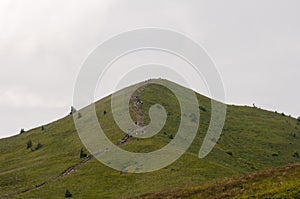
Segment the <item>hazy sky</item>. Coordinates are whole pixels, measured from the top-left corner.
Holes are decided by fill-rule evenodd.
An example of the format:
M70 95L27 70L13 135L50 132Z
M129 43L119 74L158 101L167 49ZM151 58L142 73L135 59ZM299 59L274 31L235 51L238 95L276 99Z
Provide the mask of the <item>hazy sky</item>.
M100 43L118 33L142 27L157 27L173 29L185 34L204 46L216 64L224 83L227 103L234 104L256 105L270 110L275 110L296 116L300 115L300 99L299 86L300 64L300 2L296 0L250 0L204 1L196 0L192 1L158 0L145 1L141 0L103 0L85 1L45 0L41 1L35 0L0 0L0 107L1 111L0 122L0 138L19 133L21 128L29 129L38 125L50 122L68 114L72 101L73 88L82 63L91 51Z

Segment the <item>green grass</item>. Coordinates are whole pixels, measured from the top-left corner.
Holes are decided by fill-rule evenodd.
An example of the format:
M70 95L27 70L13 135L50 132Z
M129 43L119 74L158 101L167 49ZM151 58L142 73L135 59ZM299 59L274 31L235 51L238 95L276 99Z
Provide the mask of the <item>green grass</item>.
M278 198L276 199L286 198L291 199L300 198L300 184L299 180L300 176L300 164L298 163L274 168L250 173L239 176L210 181L196 186L187 186L180 188L173 189L160 192L144 194L138 198L148 199L171 198L208 198L206 199L215 198L233 198L237 199L255 198Z
M197 94L201 116L198 133L193 143L185 154L175 162L167 167L154 172L141 174L123 174L104 165L95 159L82 163L83 159L79 159L80 151L83 146L75 129L72 116L67 116L55 122L44 126L44 130L39 127L16 136L0 140L0 198L63 198L67 188L71 192L74 198L117 198L136 197L144 194L183 187L192 187L202 183L233 176L293 163L300 162L300 158L292 156L296 152L300 153L300 126L296 119L272 112L245 106L228 106L227 115L224 130L217 144L211 153L203 159L198 159L198 153L210 121L210 99ZM146 88L140 96L144 104L143 109L146 123L149 123L148 110L151 105L161 103L169 114L166 124L160 133L148 139L142 139L132 138L123 145L119 145L119 141L125 134L117 127L112 115L110 105L110 95L96 103L96 108L99 121L107 136L112 142L129 151L136 152L147 152L159 149L170 142L170 135L175 136L180 120L180 112L177 99L169 90L158 85L152 84ZM31 139L34 147L39 142L44 145L41 149L34 151L26 148L27 141ZM69 168L76 165L80 165L68 175L60 175ZM256 194L274 193L268 188L259 190ZM284 193L293 192L292 187L273 192ZM266 184L271 181L270 178L266 178ZM104 109L107 113L104 116Z

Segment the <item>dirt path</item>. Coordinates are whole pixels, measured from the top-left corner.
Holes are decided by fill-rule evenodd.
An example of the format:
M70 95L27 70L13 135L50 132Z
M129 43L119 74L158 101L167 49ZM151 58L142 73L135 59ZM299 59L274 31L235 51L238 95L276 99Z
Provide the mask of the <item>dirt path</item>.
M140 95L145 89L149 84L149 80L146 80L132 95L130 101L130 109L132 112L134 116L135 120L135 124L139 127L144 127L145 125L144 118L144 114L142 110L142 107L143 103L140 98ZM131 136L127 134L120 140L120 144L123 144L127 142L131 137Z
M149 84L149 81L146 81L135 91L131 97L130 101L131 107L131 109L136 119L136 123L139 127L143 127L145 125L144 122L144 115L142 109L143 102L141 101L140 96L140 95L145 89Z

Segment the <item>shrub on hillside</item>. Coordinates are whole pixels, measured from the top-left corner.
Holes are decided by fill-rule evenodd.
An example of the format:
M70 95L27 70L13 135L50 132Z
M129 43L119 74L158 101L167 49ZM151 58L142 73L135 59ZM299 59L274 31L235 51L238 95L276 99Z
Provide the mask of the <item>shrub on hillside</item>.
M27 143L27 149L31 148L32 146L32 141L30 139Z
M25 133L25 130L23 128L20 130L20 134Z
M300 115L297 119L298 122L300 122Z
M295 153L294 151L293 157L298 158L300 157L299 153L296 151Z
M199 106L199 109L204 112L207 112L206 108L202 106Z
M42 145L44 144L38 143L35 148L35 150L38 150L44 146Z
M87 155L84 151L82 147L80 153L80 158L84 158L88 156Z
M65 198L69 198L73 196L72 195L69 190L66 190L65 197Z
M295 138L297 137L296 133L291 133L290 135Z
M77 111L72 105L71 108L70 115L71 115Z

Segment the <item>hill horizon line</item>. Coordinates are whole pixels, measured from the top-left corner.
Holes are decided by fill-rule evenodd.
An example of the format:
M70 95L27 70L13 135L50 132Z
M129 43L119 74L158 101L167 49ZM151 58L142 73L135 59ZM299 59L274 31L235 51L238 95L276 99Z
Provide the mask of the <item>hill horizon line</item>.
M95 101L90 104L95 104L103 99L108 97L129 87L140 84L147 81L156 80L161 80L171 82L182 87L189 89L198 94L211 100L215 100L209 96L199 93L192 89L173 81L167 79L161 78L151 78L149 79L128 85L126 87L120 88L120 89L107 94L104 96L98 99L94 100ZM30 131L40 127L44 125L48 125L64 118L69 115L62 116L64 115L60 115L53 119L49 119L51 120L43 123L26 128L21 127L19 132L12 133L11 135L0 137L0 139L4 139L13 137L19 135L21 130ZM250 105L239 103L220 102L226 105L244 107L257 108L265 111L272 112L284 115L290 117L294 119L298 119L296 115L286 114L284 112L273 110L267 108L261 107L257 107L254 102L251 107L251 105ZM78 110L79 111L85 108L90 105L86 105ZM70 112L73 106L71 104L70 108ZM74 108L77 110L77 109L75 106Z

